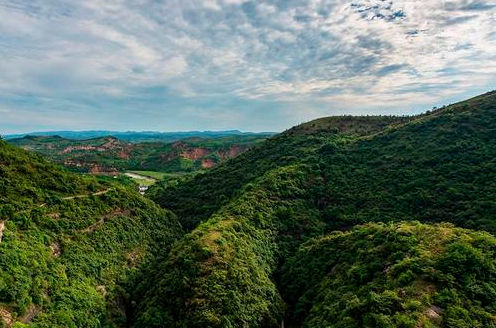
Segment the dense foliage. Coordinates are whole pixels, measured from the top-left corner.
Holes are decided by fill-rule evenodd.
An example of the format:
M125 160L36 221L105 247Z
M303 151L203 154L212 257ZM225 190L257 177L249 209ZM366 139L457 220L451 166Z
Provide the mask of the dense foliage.
M496 192L496 93L491 93L438 111L415 119L405 125L388 130L375 136L362 138L343 147L322 146L319 166L325 181L321 191L320 206L325 215L325 219L334 229L371 221L399 220L446 221L465 227L496 232L496 204L493 196Z
M322 119L299 126L272 138L241 155L205 173L153 187L152 196L163 206L173 210L190 233L183 238L151 269L153 280L143 282L159 288L150 288L138 305L135 318L136 327L185 326L236 327L279 326L284 317L289 326L384 327L492 327L495 312L490 303L493 287L493 239L486 234L456 229L450 226L429 226L406 223L395 226L369 225L341 235L343 240L350 235L349 256L353 253L353 241L360 235L376 236L380 242L361 243L364 252L376 257L359 259L355 262L343 257L343 265L358 277L349 277L340 271L334 272L339 280L325 279L332 268L317 269L321 262L332 261L328 248L314 260L301 251L292 259L300 243L319 235L335 240L339 234L331 231L347 230L370 221L384 222L393 221L451 222L459 226L495 232L496 201L493 196L496 192L496 94L494 92L416 117L342 117ZM401 238L386 245L392 253L375 249L401 228L414 231L405 243ZM462 260L477 253L483 264L478 272L468 269L471 264ZM349 297L361 318L347 318L346 306ZM430 243L434 248L438 241L446 243L434 253L416 254ZM389 277L385 268L398 263L405 264L390 272L398 275ZM343 249L333 244L337 262ZM449 230L454 239L441 238ZM305 290L315 291L311 296L304 294ZM482 245L467 238L484 241ZM425 232L426 240L417 239ZM421 265L411 260L427 261ZM309 279L315 273L317 280Z
M0 326L33 327L122 327L126 322L125 307L128 302L126 290L120 285L133 277L141 265L155 253L165 250L182 231L175 217L126 187L113 181L102 181L92 177L75 175L39 157L8 145L0 139L0 198Z
M331 140L335 142L348 140L348 136L333 134L329 135L317 134L304 136L300 135L292 135L288 133L283 134L267 139L265 142L234 158L229 160L223 165L213 168L210 172L193 176L178 184L163 183L154 185L150 192L151 197L163 206L172 210L181 218L183 225L187 228L194 228L198 223L207 218L237 195L247 183L251 182L273 169L296 163L312 163L316 161L315 156L316 152L322 145Z
M283 303L275 285L271 278L279 260L294 252L301 240L310 236L321 234L324 228L318 217L318 211L312 211L313 200L308 198L306 191L313 177L308 168L295 166L283 168L269 172L255 184L246 186L242 196L224 208L177 243L161 265L154 269L157 271L156 281L144 281L145 285L154 286L145 297L146 301L138 308L136 327L197 327L220 326L226 327L261 326L278 326L283 316Z
M426 225L418 223L370 224L357 227L347 232L336 232L328 236L314 239L302 245L293 259L286 263L280 288L290 307L284 324L289 327L341 327L345 328L360 327L448 327L452 328L485 327L496 327L496 238L488 233L460 229L448 224L436 225Z
M35 327L356 327L441 327L445 328L496 327L496 237L496 199L496 92L490 93L416 117L343 117L325 118L304 124L277 135L208 171L193 175L171 176L152 188L150 195L165 208L174 211L177 217L132 192L116 179L73 175L46 161L0 142L1 195L0 222L0 315L9 327L14 320ZM178 221L186 228L184 235Z

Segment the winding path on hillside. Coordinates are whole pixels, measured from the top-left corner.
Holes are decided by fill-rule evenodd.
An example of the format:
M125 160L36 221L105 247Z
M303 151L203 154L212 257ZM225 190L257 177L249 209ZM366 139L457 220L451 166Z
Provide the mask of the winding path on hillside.
M94 193L88 194L80 194L72 196L63 197L60 199L64 200L68 200L86 198L93 196L98 196L103 195L111 191L115 190L115 188L107 188L109 189L102 190ZM5 228L5 221L0 221L0 244L3 236L3 232ZM31 209L27 209L19 211L13 214L20 214L28 212L32 210L32 207ZM43 207L47 206L46 202L38 205L38 207Z
M92 196L98 196L103 195L109 192L114 190L114 188L110 188L108 189L90 194L82 194L71 196L66 197L62 197L63 200L68 200L80 198L86 198ZM41 208L41 205L40 206Z

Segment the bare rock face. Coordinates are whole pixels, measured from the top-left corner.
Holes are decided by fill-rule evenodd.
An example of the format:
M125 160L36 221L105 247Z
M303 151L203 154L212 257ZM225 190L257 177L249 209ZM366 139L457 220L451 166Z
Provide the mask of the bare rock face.
M61 254L61 245L57 242L54 243L50 245L51 252L53 257L59 257Z
M100 293L105 297L107 295L107 291L105 286L103 285L98 285L97 287L96 285L96 290Z
M118 158L129 160L131 158L130 154L122 150L117 153L117 157L120 157Z
M441 318L444 312L444 310L437 306L433 305L427 309L425 314L426 314L427 317L433 321L437 321L441 320Z
M209 154L210 151L208 149L202 148L194 148L192 149L184 150L181 155L183 157L195 161Z
M225 149L219 150L219 156L223 159L228 159L232 157L234 157L242 153L247 150L248 147L240 145L233 145L228 148L230 149Z
M0 243L1 243L3 235L3 232L5 228L5 221L0 221Z
M201 167L204 168L212 168L216 164L214 160L212 159L202 159L201 162Z
M97 147L91 146L68 146L70 147L66 147L62 152L63 154L67 154L72 152L73 151L90 151L97 150Z
M11 312L9 312L6 308L0 307L0 320L4 320L3 321L6 327L11 327L13 320Z

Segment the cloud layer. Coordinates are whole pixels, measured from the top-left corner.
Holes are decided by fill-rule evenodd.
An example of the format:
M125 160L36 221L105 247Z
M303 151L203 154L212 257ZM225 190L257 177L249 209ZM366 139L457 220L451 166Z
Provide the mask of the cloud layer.
M397 0L282 0L262 1L240 0L91 0L79 1L45 0L0 0L0 132L8 132L59 128L76 129L92 128L166 130L241 128L247 130L279 130L318 116L347 113L356 114L414 113L441 102L455 100L494 88L496 84L496 6L480 0Z

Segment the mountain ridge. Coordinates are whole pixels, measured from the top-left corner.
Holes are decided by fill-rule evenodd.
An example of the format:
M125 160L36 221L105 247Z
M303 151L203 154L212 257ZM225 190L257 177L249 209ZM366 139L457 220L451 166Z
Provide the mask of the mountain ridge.
M28 150L32 150L49 157L58 163L78 172L103 173L117 174L125 170L144 170L159 171L171 173L185 173L210 168L226 159L241 153L257 143L262 141L268 136L262 135L248 134L250 135L238 135L218 136L206 138L189 137L174 141L152 141L135 143L119 139L114 136L106 136L80 140L66 138L59 136L25 136L21 138L8 139L7 142Z
M327 327L438 328L496 327L496 199L496 92L492 92L415 117L348 117L320 118L271 137L208 171L174 180L165 180L152 187L149 194L162 208L131 190L135 186L128 180L74 174L40 156L0 141L0 323L10 327L113 327L151 328L168 327Z
M234 135L261 135L273 135L273 132L243 132L238 130L204 131L190 131L166 132L144 131L127 131L123 132L117 131L95 130L89 130L87 131L57 131L35 132L15 134L6 134L2 136L5 140L17 138L21 138L27 136L53 136L57 135L69 139L83 140L102 137L113 136L126 141L138 142L149 141L174 141L189 137L200 137L209 138Z
M176 217L140 195L125 181L81 175L70 172L39 155L10 145L0 139L0 291L0 327L29 327L46 328L122 326L126 319L125 311L126 301L125 282L132 278L138 268L151 258L152 254L167 249L182 232Z
M270 138L263 143L209 171L173 185L163 184L152 187L151 196L164 207L174 211L188 232L158 264L150 286L160 286L156 289L150 289L136 308L135 327L188 326L232 327L236 326L265 327L293 327L323 325L342 327L445 327L494 326L496 311L491 302L483 301L494 284L492 246L481 246L483 237L474 232L472 240L454 239L447 259L427 270L440 269L443 274L423 275L408 266L408 246L414 251L416 234L407 235L406 252L398 254L393 263L381 255L376 262L358 261L343 273L342 280L345 284L347 275L357 275L357 280L350 280L340 304L334 304L333 287L316 285L320 296L314 299L303 294L305 280L318 272L313 263L324 266L326 259L315 261L303 254L298 265L309 270L299 278L290 273L295 267L291 262L306 242L344 231L355 231L385 224L386 236L393 235L396 227L407 230L415 229L414 220L432 231L433 241L452 229L440 222L449 222L459 228L483 230L496 234L496 203L493 196L496 192L496 94L491 92L393 125L388 117L377 125L378 118L361 118L364 134L345 123L342 132L325 122L346 122L354 118L324 119L323 129L311 122ZM489 286L479 295L464 282L456 280L455 272L471 274L471 263L453 260L458 256L462 259L472 256L463 254L479 254L484 264L478 273L483 281L472 286ZM408 290L394 289L382 280L374 281L366 277L382 277L389 266L397 264L403 268L401 282ZM336 317L331 308L338 305L346 307L348 303L361 311L364 321L348 315ZM432 293L425 290L422 284L409 285L419 273L433 289ZM391 250L404 247L401 234L390 241ZM299 306L319 309L310 316ZM374 246L363 244L364 252L374 252ZM410 293L424 295L424 299L409 299ZM326 252L340 252L339 244ZM433 253L423 260L437 261ZM459 302L460 296L468 298L466 302Z

